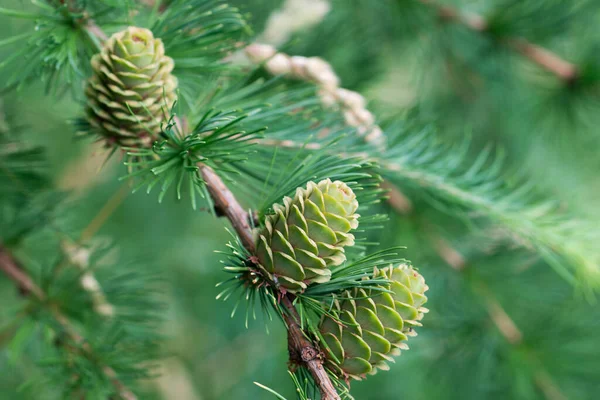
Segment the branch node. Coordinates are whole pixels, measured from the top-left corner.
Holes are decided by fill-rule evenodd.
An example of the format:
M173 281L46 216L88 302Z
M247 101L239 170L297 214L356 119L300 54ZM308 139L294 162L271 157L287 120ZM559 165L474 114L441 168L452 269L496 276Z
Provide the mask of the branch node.
M303 362L308 362L313 360L317 358L319 358L319 353L314 347L308 346L306 346L301 349L301 357Z

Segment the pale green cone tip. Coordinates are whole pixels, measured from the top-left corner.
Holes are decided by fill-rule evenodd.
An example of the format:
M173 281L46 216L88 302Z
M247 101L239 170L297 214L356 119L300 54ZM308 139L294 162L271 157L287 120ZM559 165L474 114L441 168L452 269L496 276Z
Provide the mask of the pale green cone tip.
M323 346L328 359L328 365L342 377L347 377L359 380L380 370L389 370L389 362L394 362L393 357L400 355L401 350L409 349L405 342L411 336L417 336L414 328L420 326L424 314L429 311L422 305L428 300L424 293L428 290L423 277L409 265L401 264L397 266L390 266L380 270L374 269L373 277L385 277L391 281L390 285L382 286L387 292L370 289L356 289L352 292L346 291L334 304L334 311L338 318L324 317L320 326L320 331L325 342Z
M171 74L175 63L165 53L162 41L155 38L150 30L136 27L129 27L123 31L116 33L107 40L100 53L94 56L91 61L94 75L89 79L86 89L88 120L98 134L106 138L109 143L127 146L149 146L159 135L162 124L168 119L168 111L176 100L177 79Z
M326 179L317 183L309 182L306 188L298 188L293 198L285 197L282 204L273 204L273 213L265 218L264 227L256 231L257 256L261 265L279 284L281 288L293 292L303 291L309 284L327 282L331 276L330 267L339 265L345 261L344 247L354 245L354 236L349 232L358 227L358 203L352 189L342 182Z

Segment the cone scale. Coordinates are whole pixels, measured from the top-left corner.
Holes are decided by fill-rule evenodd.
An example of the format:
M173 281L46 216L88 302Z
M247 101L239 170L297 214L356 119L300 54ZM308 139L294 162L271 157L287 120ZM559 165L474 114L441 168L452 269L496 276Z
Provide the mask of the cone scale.
M333 311L337 316L337 320L326 315L320 323L320 331L326 344L325 352L328 359L328 365L341 377L361 380L369 374L374 374L379 370L389 370L388 362L394 362L393 356L400 355L401 350L409 349L405 342L411 336L416 336L415 327L421 326L420 321L428 310L422 306L428 300L424 293L428 288L422 276L410 266L403 264L374 271L374 277L388 278L392 283L381 287L392 293L371 289L356 289L352 292L347 291L335 302Z
M272 214L266 217L264 227L257 231L256 238L257 249L256 254L260 264L284 290L292 292L302 292L309 284L327 282L331 277L330 267L339 265L345 261L344 247L354 245L354 236L349 232L358 226L358 203L352 190L343 182L326 179L317 183L309 182L306 188L298 188L293 198L285 197L282 204L274 204Z
M168 116L168 111L176 99L177 80L171 73L174 67L174 61L165 55L164 47L161 39L155 39L151 31L136 27L129 27L123 31L116 33L106 41L100 53L92 57L93 76L89 79L86 89L88 120L98 134L106 138L108 142L126 146L149 146L159 135L162 123Z

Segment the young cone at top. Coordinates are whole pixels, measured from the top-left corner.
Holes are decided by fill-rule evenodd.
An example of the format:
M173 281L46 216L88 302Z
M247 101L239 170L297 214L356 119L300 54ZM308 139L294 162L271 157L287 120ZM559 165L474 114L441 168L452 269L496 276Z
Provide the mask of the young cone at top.
M171 73L174 67L174 61L166 55L162 41L154 38L151 30L135 27L129 27L123 31L116 33L106 41L101 52L92 58L93 75L88 82L85 92L88 100L87 112L89 121L98 134L107 138L109 143L127 146L149 146L159 135L162 123L166 120L169 110L176 98L177 79Z

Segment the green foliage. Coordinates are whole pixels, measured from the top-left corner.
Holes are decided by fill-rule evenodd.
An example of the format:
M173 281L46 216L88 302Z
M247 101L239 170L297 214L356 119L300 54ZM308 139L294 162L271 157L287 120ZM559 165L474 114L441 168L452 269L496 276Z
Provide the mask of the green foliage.
M377 78L382 72L386 51L395 51L387 45L387 40L381 41L382 38L391 38L395 32L402 32L403 28L402 24L398 24L394 14L389 12L395 0L382 0L375 3L369 2L368 6L364 0L334 0L331 7L336 11L327 14L322 23L311 29L298 32L282 50L290 54L300 54L308 56L319 56L327 59L333 56L336 61L336 72L340 77L345 87L355 89L362 89L371 81ZM340 30L344 32L345 41L331 40L339 35ZM363 68L355 68L361 64Z
M56 1L47 2L35 1L33 10L27 10L0 8L0 16L21 19L35 22L24 34L12 36L0 41L0 48L5 49L5 57L0 66L5 76L2 87L6 89L15 87L19 88L33 80L40 80L45 83L47 91L56 90L60 93L69 88L79 87L80 82L91 73L89 61L99 45L98 39L85 29L85 25L90 18L96 19L101 23L114 17L127 2L120 2L110 5L103 2L91 1L62 2Z
M388 284L389 280L385 277L378 276L374 276L373 272L375 268L381 268L391 264L406 263L406 259L399 257L402 247L397 247L371 253L367 256L363 256L337 267L332 270L332 279L325 283L308 288L304 295L319 302L327 307L331 307L333 299L345 290L366 289L377 291L377 287Z
M44 171L47 165L44 149L40 147L34 147L23 143L21 136L23 128L16 127L13 121L0 121L5 126L0 126L0 239L4 244L19 241L28 233L46 225L51 218L55 208L62 198L61 194L52 191L50 179ZM0 114L7 111L0 108Z
M347 246L344 263L331 268L331 280L309 286L292 298L305 334L326 352L328 347L318 327L323 318L335 318L335 303L345 293L368 293L373 300L390 294L388 277L374 275L374 269L411 260L427 279L430 314L410 349L390 371L351 385L355 398L394 398L495 399L592 398L598 391L597 308L587 302L598 289L597 143L598 34L594 30L599 10L596 0L443 2L452 9L419 0L331 0L332 10L316 27L297 33L281 50L331 60L345 87L360 88L385 122L386 149L365 143L358 131L344 124L343 110L325 107L318 89L309 84L268 77L265 70L237 65L237 53L252 35L244 17L253 14L262 25L279 0L239 3L242 11L216 0L159 1L149 8L135 2L76 0L21 3L0 8L2 21L21 21L2 28L0 74L5 89L20 88L25 101L10 103L6 113L45 126L57 136L41 137L42 130L25 129L22 136L14 136L15 121L0 125L0 240L48 297L17 297L12 283L0 278L0 293L7 304L0 313L0 366L9 373L0 377L0 390L16 400L68 398L75 395L103 399L117 394L105 367L113 369L120 381L145 399L175 398L170 385L203 398L319 398L313 378L304 366L290 373L293 383L284 388L286 352L280 320L289 316L279 293L234 232L224 254L211 254L227 240L219 223L177 205L180 198L189 197L194 209L214 210L197 164L210 166L251 212L250 227L260 229L274 205L309 181L344 180L357 196L361 217L355 246ZM134 196L119 208L111 198L103 208L100 199L113 189L101 181L72 193L62 194L63 178L56 172L79 170L90 183L98 176L80 165L69 165L87 143L74 144L53 124L67 117L60 112L44 121L35 113L41 102L24 85L38 81L59 92L71 90L77 99L101 40L90 26L91 20L109 34L132 25L148 28L163 41L179 82L178 102L162 122L159 140L150 147L115 149L100 178L135 177L133 191L157 189L161 206L148 196ZM524 41L542 45L572 64L575 74L564 77L531 58ZM109 246L96 247L97 240L75 243L75 232L93 233L108 218L99 235L109 235L138 261L127 266L116 260ZM97 312L98 293L82 287L82 279L92 273L115 313L111 318ZM61 241L93 248L90 264L84 268L64 253ZM153 365L164 351L174 355L163 362L168 376L156 387L138 382L152 378ZM385 200L381 180L410 199L396 213ZM343 378L327 370L343 398L353 398ZM153 290L167 287L169 310L163 309ZM79 133L93 135L88 120L76 123ZM220 257L228 278L214 289L224 273L213 268ZM109 169L122 155L128 172ZM153 266L161 266L161 279L153 278ZM234 304L211 303L215 296ZM471 18L474 10L486 19ZM262 322L272 334L264 336ZM419 113L400 113L417 107Z
M427 317L426 337L418 336L427 344L402 355L407 357L414 350L429 349L420 355L423 371L415 374L415 378L439 381L439 390L428 391L431 395L470 398L481 396L495 399L528 397L534 399L545 399L548 393L559 391L575 398L589 398L594 391L598 355L586 334L596 325L589 318L598 318L593 305L572 298L572 290L556 275L548 272L543 263L534 262L523 252L508 252L504 246L492 254L482 255L475 251L470 252L469 270L459 273L443 266L428 269L428 284L439 289L429 300L428 306L432 311ZM479 377L475 384L456 387L456 379L471 375ZM500 303L518 331L513 331L499 309ZM587 348L586 355L579 352ZM518 293L518 301L512 300Z
M45 375L44 380L32 382L25 388L25 392L40 393L57 391L59 398L70 398L84 392L93 398L113 396L116 392L112 376L105 371L110 367L126 385L134 385L138 381L152 375L153 362L160 356L161 337L157 330L162 304L156 301L152 286L156 287L156 279L146 272L140 273L138 265L115 261L114 249L104 246L94 250L90 258L89 270L94 272L108 301L114 308L116 314L108 316L97 313L92 309L93 300L92 295L81 286L85 272L79 271L76 266L62 257L51 263L43 260L28 272L41 278L38 284L48 296L43 300L33 299L20 310L26 317L19 317L21 326L8 345L13 357L36 360ZM54 240L43 235L33 235L39 240ZM44 255L45 260L52 260L48 255Z
M17 134L10 132L12 128L8 127L0 129L0 144L1 148L0 153L0 194L3 200L17 201L32 192L36 192L49 186L48 178L42 174L45 163L43 148L29 146L17 140Z
M506 171L505 158L501 152L495 152L489 147L483 150L474 158L468 157L469 143L468 138L457 146L445 146L437 143L429 128L421 129L421 133L415 134L415 128L411 126L404 128L397 125L393 129L399 134L390 140L390 150L386 157L384 175L389 179L402 185L409 185L418 189L418 195L425 196L437 207L453 215L463 215L468 222L491 221L507 230L509 237L520 245L535 248L539 253L559 274L572 283L586 286L586 290L596 290L598 282L598 255L594 248L594 228L584 221L578 220L564 211L556 201L543 200L532 181L527 179L522 172ZM402 129L408 130L403 135Z
M51 398L70 398L84 392L93 398L103 398L114 395L121 389L115 388L114 373L128 386L151 376L153 367L151 363L160 356L161 334L157 331L162 304L156 297L157 278L147 271L141 272L138 264L118 262L113 246L97 241L88 249L82 249L84 258L79 261L69 256L63 244L72 242L71 236L63 226L65 210L72 209L73 203L66 200L67 194L54 190L48 177L43 172L47 165L43 148L27 148L21 141L23 135L16 136L9 120L0 136L3 150L0 154L0 160L3 194L0 198L0 227L3 253L7 246L27 250L26 265L20 265L42 293L22 293L28 297L22 306L6 308L1 320L8 330L2 334L12 358L8 365L12 368L18 359L32 360L43 374L42 378L27 381L21 388L23 394L39 398L42 394ZM101 290L101 300L111 307L103 313L99 311L97 290ZM91 276L96 284L89 288Z
M251 31L237 9L228 5L223 0L174 0L169 2L168 6L161 13L155 12L151 19L151 29L157 37L161 38L165 44L166 52L175 62L174 74L180 79L181 95L186 104L193 105L213 82L208 85L206 81L212 81L231 70L222 60L242 45Z
M249 115L232 112L223 112L209 111L195 126L192 133L188 135L182 133L174 116L168 122L163 133L166 139L155 143L152 149L145 149L129 148L127 154L129 159L125 164L134 169L130 176L138 176L142 179L137 188L146 186L148 194L157 184L161 183L160 187L159 202L163 199L170 187L175 183L177 199L181 199L184 185L188 185L188 190L193 209L197 208L196 194L210 201L210 197L206 191L205 184L200 175L197 163L202 163L218 170L222 170L226 173L236 173L235 167L230 164L248 157L248 143L260 135L262 130L246 132L238 127L238 123Z
M296 149L277 149L270 141L305 137L307 141L326 129L331 130L333 138L350 131L341 126L339 117L323 111L313 89L302 86L290 88L279 79L265 81L260 78L241 82L234 80L227 88L221 89L203 102L205 113L197 116L192 113L188 121L173 115L163 128L164 140L156 142L152 149L128 148L126 165L132 168L131 176L139 177L141 181L138 187L145 187L150 190L160 183L160 199L164 198L167 190L175 185L177 199L182 198L184 184L196 190L187 190L195 208L197 195L208 198L196 164L200 162L216 170L236 187L245 192L246 197L262 200L257 208L261 216L276 202L283 197L293 194L296 188L310 180L343 179L353 187L355 181L364 181L364 189L357 192L359 199L365 207L379 199L377 176L368 170L375 166L361 157L343 158ZM332 149L357 140L340 138L335 144L330 144ZM236 185L238 181L255 182L258 190L250 185ZM181 129L184 123L191 128L187 134ZM83 122L81 131L87 130Z
M266 331L269 332L269 322L273 320L273 313L278 316L280 311L277 305L277 295L268 284L263 275L256 267L253 263L248 262L251 255L243 246L237 237L233 234L235 242L228 243L226 252L219 252L226 257L221 262L224 266L224 271L232 276L224 281L218 283L216 287L223 287L215 299L220 300L227 301L234 295L235 302L231 315L232 319L235 315L240 307L244 308L245 320L244 326L248 329L250 320L257 321L257 306L267 322L265 325Z

